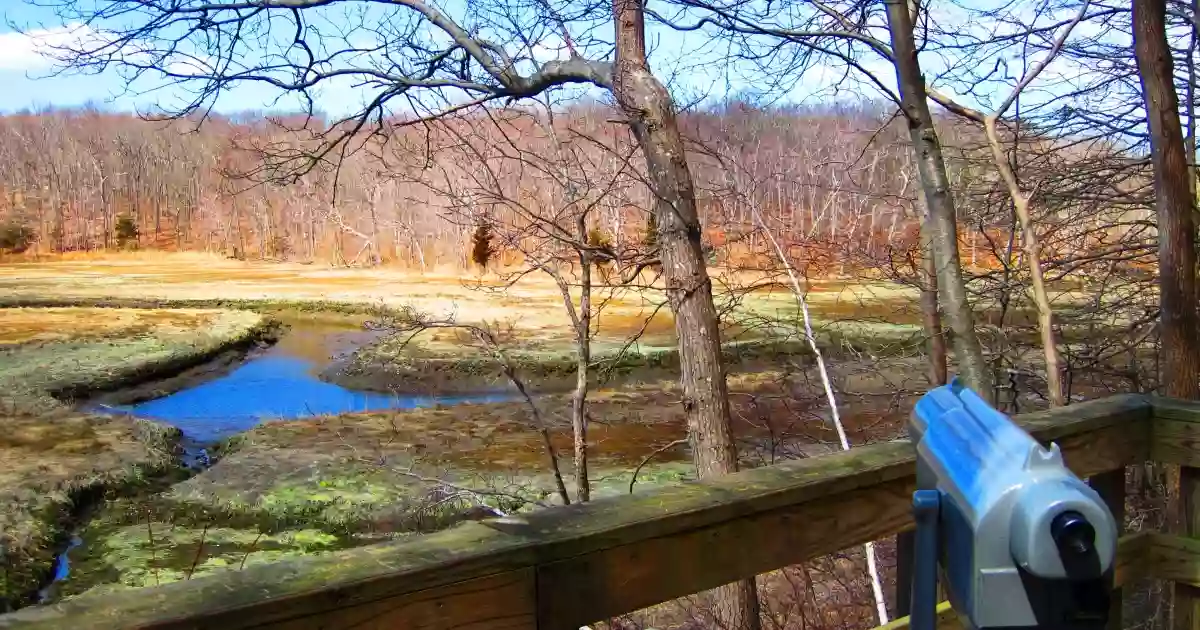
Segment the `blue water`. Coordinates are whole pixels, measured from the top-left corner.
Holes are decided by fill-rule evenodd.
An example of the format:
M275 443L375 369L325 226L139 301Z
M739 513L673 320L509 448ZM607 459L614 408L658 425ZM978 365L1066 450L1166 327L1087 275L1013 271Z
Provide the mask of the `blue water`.
M228 374L167 396L128 406L108 406L106 411L129 413L139 417L160 420L180 428L187 440L200 444L209 443L247 430L264 421L386 409L402 409L473 402L492 402L512 399L511 394L499 393L447 396L430 396L394 395L351 390L319 379L314 374L314 364L301 358L268 352L266 356L250 359Z
M47 603L54 595L57 583L61 582L69 576L70 568L69 552L73 549L81 545L83 541L78 535L72 534L69 539L66 548L56 556L53 566L53 573L51 582L39 590L38 597L39 603Z

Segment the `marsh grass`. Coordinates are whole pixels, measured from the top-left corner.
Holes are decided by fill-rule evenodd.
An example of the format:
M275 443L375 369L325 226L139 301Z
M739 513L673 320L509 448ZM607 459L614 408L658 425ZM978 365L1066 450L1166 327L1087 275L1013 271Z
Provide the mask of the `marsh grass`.
M445 527L465 518L474 500L507 512L536 508L553 494L540 439L518 402L354 414L265 424L211 448L216 465L165 490L144 485L157 461L133 423L116 443L100 434L125 425L81 425L57 435L29 428L8 446L39 465L60 466L61 500L40 500L43 486L14 478L25 494L9 499L27 511L29 549L40 549L42 568L74 500L88 488L148 488L134 497L115 497L83 532L87 543L72 556L76 569L64 594L151 585L296 555L307 555ZM274 319L356 329L401 305L483 321L508 323L510 355L535 385L556 446L570 448L569 396L556 392L573 382L572 345L556 288L534 284L502 294L476 290L463 278L412 275L390 270L353 271L165 258L61 261L0 267L0 306L59 308L64 326L30 326L0 351L0 401L12 411L62 412L64 400L171 371L226 344L253 341ZM617 301L601 315L595 343L599 377L590 405L594 496L626 493L639 466L635 489L692 479L681 396L673 382L678 371L673 322L665 308L646 321L660 296L650 291ZM790 292L768 287L728 303L723 331L739 448L748 467L811 454L835 436L822 415L824 400L812 394L810 351L796 333L796 304ZM921 333L914 292L890 284L814 282L809 295L823 351L839 359L833 368L851 439L855 444L893 437L912 394L924 388L920 355ZM495 366L453 334L429 335L406 345L397 337L381 338L352 354L337 381L348 386L397 393L476 391L502 385ZM150 309L121 320L123 309ZM628 335L642 330L638 343L625 346Z
M223 312L212 309L122 309L116 308L99 311L93 308L13 308L0 310L0 347L24 343L94 339L112 339L162 333L179 334L194 330L210 328Z
M58 543L78 512L105 494L130 491L150 484L152 479L173 469L177 432L160 424L127 418L105 418L66 413L48 416L10 416L0 419L4 429L0 438L0 524L0 607L14 607L28 602L48 572Z
M150 317L133 318L131 334L119 336L111 335L96 337L91 335L99 326L78 326L79 335L62 340L28 342L0 347L0 412L38 414L62 410L73 400L180 370L202 362L233 347L249 344L273 334L273 323L259 314L243 311L192 311L179 315L206 324L202 326L178 326L179 319L168 318L166 325L155 325ZM122 311L109 309L87 309L87 318L121 324ZM82 318L81 309L74 309L70 314Z
M123 386L201 362L229 348L251 343L273 333L273 322L253 312L212 310L146 311L70 307L58 309L0 309L0 333L7 342L0 347L0 481L0 609L27 604L50 569L56 547L82 511L103 498L144 488L176 469L179 432L164 425L127 417L99 416L72 411L74 399Z

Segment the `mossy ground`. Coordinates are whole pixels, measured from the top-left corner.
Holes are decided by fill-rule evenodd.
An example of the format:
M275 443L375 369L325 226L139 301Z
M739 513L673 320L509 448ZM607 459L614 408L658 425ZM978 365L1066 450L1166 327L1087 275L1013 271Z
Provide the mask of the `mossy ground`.
M15 606L27 602L48 571L64 528L81 502L94 500L95 495L126 490L147 484L149 480L170 470L174 464L175 433L162 425L128 418L111 418L69 413L36 416L7 416L0 419L0 530L0 608Z
M258 314L241 311L61 308L0 310L0 463L0 531L4 532L0 552L0 607L24 604L49 570L53 554L75 509L99 495L129 491L173 470L178 432L163 425L130 418L100 416L72 411L71 398L115 388L201 361L229 347L251 342L267 332L269 323Z
M73 574L57 585L56 597L67 598L86 592L102 594L113 590L151 586L189 579L222 570L237 570L247 566L344 548L348 545L345 539L318 529L298 528L269 533L247 528L236 528L197 523L193 526L171 521L113 519L110 514L100 516L91 522L78 551L72 555Z
M161 583L289 555L310 554L428 530L479 514L468 508L479 503L510 512L556 501L544 446L524 404L510 402L267 423L220 446L216 465L166 490L108 502L83 531L84 546L72 553L73 571L58 594ZM223 262L202 265L164 261L76 261L0 266L0 289L9 289L4 305L64 308L216 309L229 328L250 330L263 314L355 329L387 307L412 306L434 316L454 312L470 323L488 323L508 330L506 348L535 386L569 485L574 488L570 458L569 397L559 390L574 378L571 337L556 287L536 283L503 293L477 290L481 281L377 271L349 271ZM628 492L634 470L645 461L634 488L691 478L683 410L675 383L677 368L673 323L658 293L631 293L611 301L599 319L595 351L604 369L591 398L590 454L593 497ZM784 290L762 290L740 297L723 324L727 355L737 371L730 379L737 434L748 466L813 454L835 440L806 344L797 336L796 301ZM864 353L880 352L899 357L909 353L919 327L906 311L916 307L911 291L883 287L875 295L854 284L815 283L810 298L822 345L841 359L833 369L847 406L844 416L855 444L891 434L907 394L918 390L921 370L901 357L898 369L880 371ZM69 340L43 338L14 346L24 365L47 365L51 357L79 365L13 372L9 382L23 384L19 400L56 405L58 396L144 377L146 372L128 368L143 356L162 366L198 341L183 329L174 335L109 331ZM443 330L402 348L396 339L381 339L348 359L365 380L346 384L419 393L506 385L492 363L454 334ZM641 336L624 354L617 355L634 332ZM327 354L327 346L296 350Z
M462 519L480 517L479 505L511 512L558 503L543 441L523 403L509 402L355 414L267 423L227 440L215 449L216 465L151 497L114 503L85 530L83 553L74 553L78 568L61 588L64 595L100 588L146 584L148 580L186 579L188 573L234 568L250 561L323 552L442 528ZM634 472L641 465L633 491L695 477L686 444L686 427L678 391L672 381L655 381L595 391L590 408L592 420L589 437L590 473L594 497L628 493ZM836 449L833 427L820 416L821 398L798 395L811 373L772 371L740 373L730 378L741 453L750 467L784 458L810 456ZM855 444L892 436L900 418L895 386L916 388L904 370L889 381L862 375L852 368L835 368L839 384L861 395L843 416ZM569 487L574 491L568 394L548 394L538 398ZM255 539L268 540L299 530L311 530L330 537L325 545L263 547L244 544ZM179 531L186 541L157 548L149 560L152 531ZM228 542L202 548L194 541L206 527L220 529Z

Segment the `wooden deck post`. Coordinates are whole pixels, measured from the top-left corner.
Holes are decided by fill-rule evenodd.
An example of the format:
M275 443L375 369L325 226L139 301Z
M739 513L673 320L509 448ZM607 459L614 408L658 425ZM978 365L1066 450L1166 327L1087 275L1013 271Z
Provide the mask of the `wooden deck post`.
M1124 467L1113 471L1092 476L1089 480L1089 484L1102 498L1113 515L1116 522L1119 536L1123 536L1125 532L1126 468ZM1111 603L1108 626L1109 630L1123 630L1123 590L1118 586L1111 594Z
M1179 507L1180 511L1180 535L1190 538L1200 537L1200 468L1181 464L1180 471ZM1176 581L1174 585L1173 627L1177 630L1190 630L1200 627L1200 590L1192 585Z
M1180 468L1177 514L1168 514L1167 527L1177 522L1176 533L1183 538L1200 538L1200 402L1153 398L1154 417L1151 429L1149 454L1151 460L1164 464L1178 464ZM1170 571L1171 575L1162 577L1174 581L1172 615L1172 627L1178 630L1200 628L1200 590L1194 581ZM1173 565L1177 563L1164 561L1164 566ZM1187 578L1194 573L1189 570Z

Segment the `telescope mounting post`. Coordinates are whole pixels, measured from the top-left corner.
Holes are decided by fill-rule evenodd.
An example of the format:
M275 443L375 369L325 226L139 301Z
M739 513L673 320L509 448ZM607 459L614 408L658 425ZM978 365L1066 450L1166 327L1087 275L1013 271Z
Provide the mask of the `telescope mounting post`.
M912 567L913 574L911 591L910 624L911 630L935 630L937 623L937 615L936 611L938 595L937 582L939 550L939 518L941 498L940 490L922 489L913 493L913 515L916 523Z

